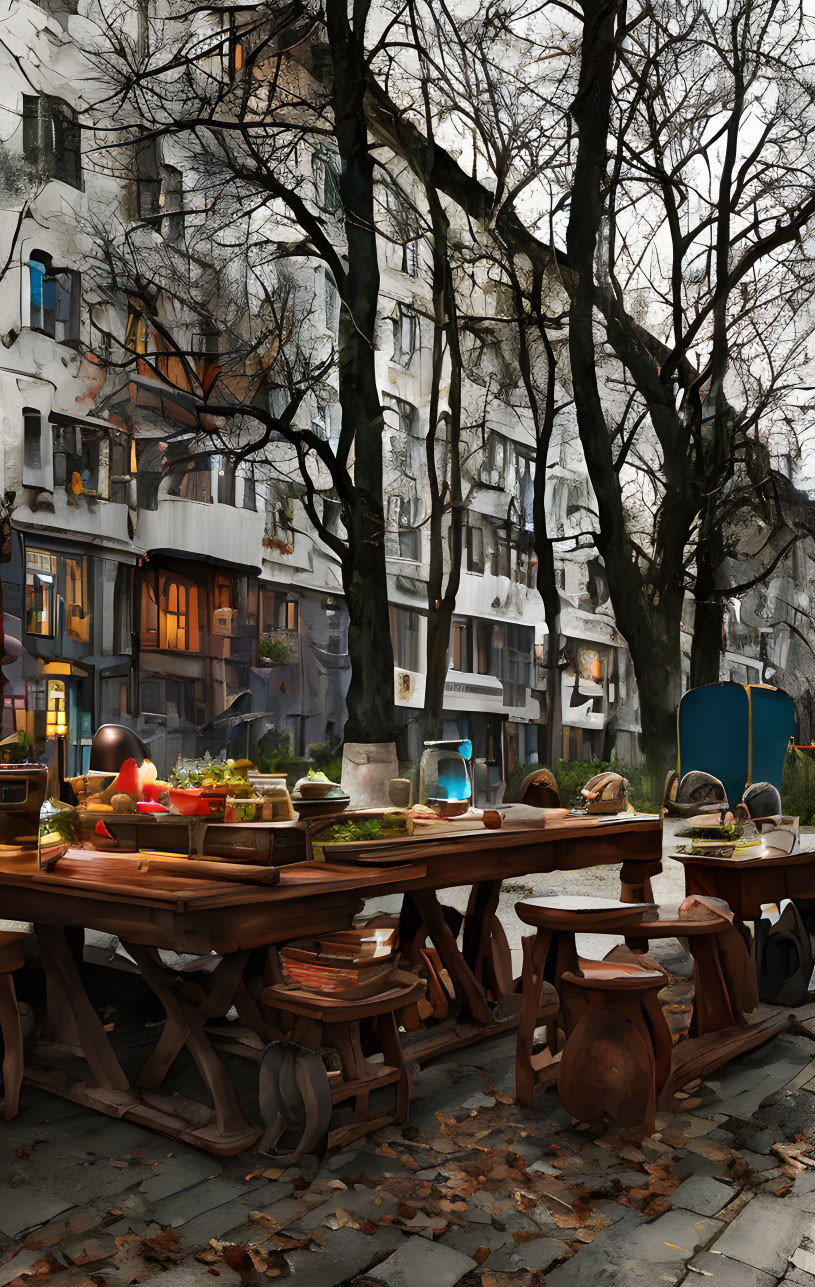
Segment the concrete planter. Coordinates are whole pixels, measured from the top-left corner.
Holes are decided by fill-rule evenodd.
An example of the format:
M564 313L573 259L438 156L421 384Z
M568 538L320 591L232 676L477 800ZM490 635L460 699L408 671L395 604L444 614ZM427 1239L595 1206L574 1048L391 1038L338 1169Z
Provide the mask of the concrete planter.
M351 799L351 809L366 809L388 807L390 803L387 790L389 781L398 775L398 765L395 742L383 743L346 743L344 747L341 780L342 786Z

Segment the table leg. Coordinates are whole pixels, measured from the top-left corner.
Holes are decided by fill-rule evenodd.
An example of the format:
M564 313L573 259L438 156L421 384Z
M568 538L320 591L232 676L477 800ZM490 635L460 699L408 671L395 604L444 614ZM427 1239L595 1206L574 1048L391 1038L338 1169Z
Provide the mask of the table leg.
M481 882L473 886L463 928L463 956L468 965L488 993L497 1001L501 996L512 993L514 989L511 967L511 958L503 929L496 916L502 882L496 880Z
M187 1046L212 1099L217 1133L224 1137L252 1134L252 1129L240 1110L232 1083L225 1067L205 1033L205 1023L211 1015L227 1008L240 982L249 952L239 952L223 959L213 975L211 985L206 997L198 1004L185 997L176 985L176 976L162 965L154 949L128 943L125 947L138 965L145 981L162 1003L171 1025L170 1035L165 1043L161 1038L141 1073L142 1084L158 1085L183 1044Z
M4 1056L2 1065L3 1077L3 1119L9 1120L15 1117L18 1110L20 1089L23 1075L23 1044L19 1009L13 979L11 973L0 973L0 1024L4 1045Z
M645 861L628 859L622 863L620 875L621 886L620 901L634 903L654 901L651 883L651 878L661 873L662 869L661 860Z
M108 1089L123 1091L129 1090L129 1082L110 1044L103 1026L87 995L75 961L62 930L59 926L38 924L33 927L38 940L49 993L55 1004L49 1011L53 1013L57 1008L65 1015L71 1032L76 1034L81 1052L92 1072L98 1086Z
M486 1025L492 1021L492 1015L483 987L459 951L454 937L444 918L443 911L433 890L414 891L411 895L421 915L428 933L451 980L465 1013L469 1013L477 1023Z

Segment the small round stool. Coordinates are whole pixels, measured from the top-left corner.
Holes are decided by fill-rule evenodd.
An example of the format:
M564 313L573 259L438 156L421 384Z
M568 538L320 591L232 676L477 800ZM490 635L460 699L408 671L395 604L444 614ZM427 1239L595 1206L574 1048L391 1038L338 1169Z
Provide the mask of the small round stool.
M13 1119L18 1112L20 1090L23 1076L23 1046L20 1016L12 974L24 965L24 934L0 931L0 1025L4 1046L4 1055L2 1068L4 1094L2 1115L5 1120Z
M561 1001L566 1018L567 1039L560 1060L557 1079L558 1093L565 1108L577 1120L594 1123L606 1117L623 1128L642 1127L646 1135L654 1132L657 1094L671 1073L672 1040L656 995L667 981L662 971L645 970L636 965L592 963L586 975L566 972L561 977Z
M328 1147L342 1146L382 1126L407 1121L410 1098L410 1080L398 1033L396 1015L406 1007L414 1004L424 995L424 983L413 975L398 973L386 991L367 998L346 1000L286 985L274 985L264 988L262 996L264 1006L291 1016L290 1042L306 1050L318 1052L340 1068L325 1070L333 1105L353 1100L353 1121L336 1127L328 1133ZM373 1110L369 1102L372 1092L389 1085L396 1085L396 1100L393 1112L385 1114ZM382 1062L370 1060L371 1055L382 1055Z

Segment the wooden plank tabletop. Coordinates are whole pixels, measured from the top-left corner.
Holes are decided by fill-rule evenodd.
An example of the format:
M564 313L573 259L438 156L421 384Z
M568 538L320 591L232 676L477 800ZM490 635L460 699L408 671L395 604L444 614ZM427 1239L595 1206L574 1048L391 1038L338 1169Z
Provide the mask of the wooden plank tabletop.
M279 884L272 886L260 886L237 881L220 881L171 875L149 868L149 856L142 853L110 853L70 849L52 871L29 869L0 860L0 886L28 890L32 896L32 907L38 891L56 892L69 897L91 898L101 902L134 904L183 910L214 909L249 903L278 904L329 893L398 883L404 879L404 869L367 869L359 872L327 863L308 862L293 864L281 869ZM427 869L421 864L410 864L412 877L420 879Z
M412 860L443 859L452 852L491 850L506 850L532 844L547 845L579 838L595 832L610 836L624 835L632 830L647 834L661 831L661 821L658 815L627 813L608 816L586 815L555 819L543 817L544 811L534 811L542 814L539 821L531 822L525 817L515 822L510 813L501 829L488 829L481 823L454 822L421 825L413 834L372 840L325 843L325 852L330 859L338 862L351 857L357 862L376 862L376 854L384 852Z

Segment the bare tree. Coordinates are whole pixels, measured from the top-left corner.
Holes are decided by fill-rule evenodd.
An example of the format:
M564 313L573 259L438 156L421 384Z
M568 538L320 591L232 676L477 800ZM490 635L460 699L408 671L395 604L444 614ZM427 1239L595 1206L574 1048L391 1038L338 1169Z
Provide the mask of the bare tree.
M374 362L379 281L374 210L375 166L363 107L369 3L348 7L330 0L322 14L327 39L314 40L314 18L295 6L197 7L138 23L139 5L126 0L104 8L92 56L100 72L95 114L100 163L123 169L135 164L141 208L123 240L107 236L109 288L128 298L158 345L155 360L126 341L131 364L151 363L153 376L193 392L197 450L228 450L241 459L260 456L273 441L285 440L296 454L304 508L321 541L338 557L349 616L349 650L352 672L345 737L351 741L388 741L395 735L392 656L388 615L382 491L382 415ZM284 289L309 262L322 265L340 299L337 351L318 357L303 343L295 289ZM299 405L335 362L340 422L336 441L322 437L297 417ZM196 318L213 329L213 351L200 369L184 338ZM156 254L155 233L172 241L172 216L184 218L185 245ZM339 503L344 533L325 522L321 498L329 487ZM174 160L183 173L183 188L169 205L165 170ZM225 326L237 304L248 304L247 316ZM323 86L310 73L321 58Z
M433 90L446 138L472 139L465 158L434 144L433 173L437 187L491 234L512 261L537 327L551 325L553 292L566 308L570 374L581 442L598 509L594 541L605 562L616 619L629 646L638 682L644 751L656 775L670 758L682 673L680 631L686 594L696 598L694 680L718 674L728 535L741 517L734 501L750 492L748 462L789 392L812 328L812 279L806 245L807 222L815 211L812 163L801 122L812 118L803 9L761 0L729 5L712 16L695 0L677 6L652 3L632 13L623 6L586 0L581 6L490 5L463 25L443 2L422 9L421 40L434 71ZM394 55L402 77L388 63L369 78L369 109L374 127L406 157L424 145L423 125L408 109L409 59ZM536 127L523 139L517 124L529 118L536 105Z

